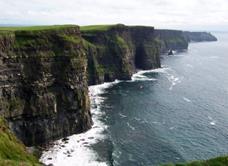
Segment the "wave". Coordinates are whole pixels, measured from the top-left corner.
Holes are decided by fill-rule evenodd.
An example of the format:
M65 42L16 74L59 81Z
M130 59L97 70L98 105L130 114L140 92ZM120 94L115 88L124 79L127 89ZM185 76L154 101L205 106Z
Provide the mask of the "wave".
M208 116L208 118L210 121L210 125L215 126L216 124L216 120L215 120L210 116Z
M71 166L106 166L109 164L105 162L98 161L99 155L92 149L92 145L96 144L102 140L106 139L104 132L108 127L100 120L105 116L103 111L102 113L100 108L105 99L105 98L100 95L104 93L106 89L120 82L120 81L116 80L116 81L109 83L104 83L99 85L89 86L89 92L91 103L91 111L94 124L90 130L86 132L81 134L77 134L67 137L67 141L59 140L54 142L55 145L48 150L43 153L40 159L41 162L47 165L52 164L55 166L60 166L64 165Z
M191 102L191 100L185 97L183 97L183 100L187 102Z
M140 70L136 73L132 75L131 80L130 82L139 81L155 81L158 80L154 78L150 78L144 75L144 74L149 73L166 73L166 70L170 68L157 68L159 69L144 70Z
M173 90L173 87L182 82L183 78L184 77L178 77L176 76L176 72L170 68L166 68L165 72L164 73L166 76L168 80L171 84L169 88L170 91Z

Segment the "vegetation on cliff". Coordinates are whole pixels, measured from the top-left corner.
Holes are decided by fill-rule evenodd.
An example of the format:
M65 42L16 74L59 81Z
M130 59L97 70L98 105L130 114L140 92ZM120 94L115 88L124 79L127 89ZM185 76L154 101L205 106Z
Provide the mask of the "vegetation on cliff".
M9 31L34 31L49 30L59 30L69 28L78 27L75 25L53 25L49 26L27 26L11 27L0 27L0 32Z
M93 32L106 31L112 28L113 27L117 26L115 25L90 25L86 26L81 26L80 29L81 32Z
M228 156L222 156L220 157L214 158L207 160L198 161L194 161L189 163L185 163L173 164L167 164L163 166L227 166L228 164Z
M41 165L36 157L31 154L28 153L25 146L24 146L22 142L18 140L10 130L6 122L3 118L0 117L0 165L3 166L14 166L22 165L24 166Z

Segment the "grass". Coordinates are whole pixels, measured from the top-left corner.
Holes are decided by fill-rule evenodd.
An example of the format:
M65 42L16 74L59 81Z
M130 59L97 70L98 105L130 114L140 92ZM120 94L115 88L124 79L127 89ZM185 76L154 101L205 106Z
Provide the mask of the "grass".
M115 26L117 25L89 25L87 26L81 26L80 29L82 32L89 32L87 31L91 32L102 31L106 31L110 29Z
M2 118L0 118L0 166L8 166L21 165L25 166L40 165L37 159L31 154L29 154L26 150L25 146L15 137L8 127L6 121Z
M0 32L3 31L31 31L46 30L56 30L72 27L78 27L75 25L52 25L48 26L26 26L12 27L14 26L10 27L0 27Z
M199 161L195 161L187 163L171 164L166 164L162 166L228 166L228 156L221 156L223 157L219 157L207 160Z
M79 37L75 36L65 35L61 35L62 38L66 41L67 41L71 42L75 44L79 44L81 41L81 39Z
M124 49L128 48L128 46L125 40L121 37L117 35L116 38L117 44L122 48L126 48Z

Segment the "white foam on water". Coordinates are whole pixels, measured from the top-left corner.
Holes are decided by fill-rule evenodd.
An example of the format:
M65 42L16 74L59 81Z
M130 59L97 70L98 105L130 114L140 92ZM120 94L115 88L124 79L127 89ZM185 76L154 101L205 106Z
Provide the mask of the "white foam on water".
M126 118L127 116L121 113L119 113L119 116L122 118Z
M183 100L190 103L191 101L191 100L185 97L183 97Z
M166 70L169 68L164 68L166 67L162 68L161 68L149 70L140 70L136 73L132 75L131 80L130 82L139 81L154 81L158 79L152 78L150 78L144 75L144 74L149 73L166 73Z
M211 123L210 121L210 125L214 125L212 126L216 125L216 121L212 121Z
M90 130L84 133L80 134L76 134L69 137L67 143L61 140L54 142L55 145L48 150L43 153L40 159L41 162L47 165L52 164L55 166L64 166L62 165L71 166L105 166L109 165L105 162L98 161L98 154L90 147L93 145L106 138L105 134L102 133L108 128L101 120L104 115L101 111L100 107L103 102L105 98L99 96L104 93L106 89L120 82L119 80L114 81L116 82L106 83L99 85L89 86L89 92L91 103L91 111L94 124Z
M134 128L129 122L127 122L127 126L132 130L135 130L135 126Z
M170 84L169 90L173 90L173 88L177 83L181 83L181 81L179 77L175 77L174 75L168 74L168 78L167 76L168 80L171 82L171 86Z
M215 120L210 116L208 116L208 118L210 121L210 125L214 126L215 124L216 126L216 120Z
M168 129L172 130L176 127L171 127Z
M165 73L167 78L171 84L169 88L170 91L173 90L173 87L182 82L183 78L184 77L178 78L180 77L174 76L176 75L174 70L170 69L172 68L167 68L165 72L163 73Z

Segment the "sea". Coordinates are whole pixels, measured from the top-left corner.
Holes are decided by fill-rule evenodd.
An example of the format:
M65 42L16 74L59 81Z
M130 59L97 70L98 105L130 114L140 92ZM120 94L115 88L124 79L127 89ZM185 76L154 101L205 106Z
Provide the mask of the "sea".
M70 136L67 141L61 139L55 142L55 145L43 152L40 161L46 164L51 164L55 166L154 166L167 163L177 163L188 162L194 160L202 160L214 157L228 154L228 33L213 33L219 40L215 42L190 43L188 50L181 52L175 52L173 56L162 55L161 60L162 68L153 70L139 71L133 75L131 80L127 81L123 81L117 80L113 82L88 87L91 101L91 111L94 124L91 130L84 133Z

